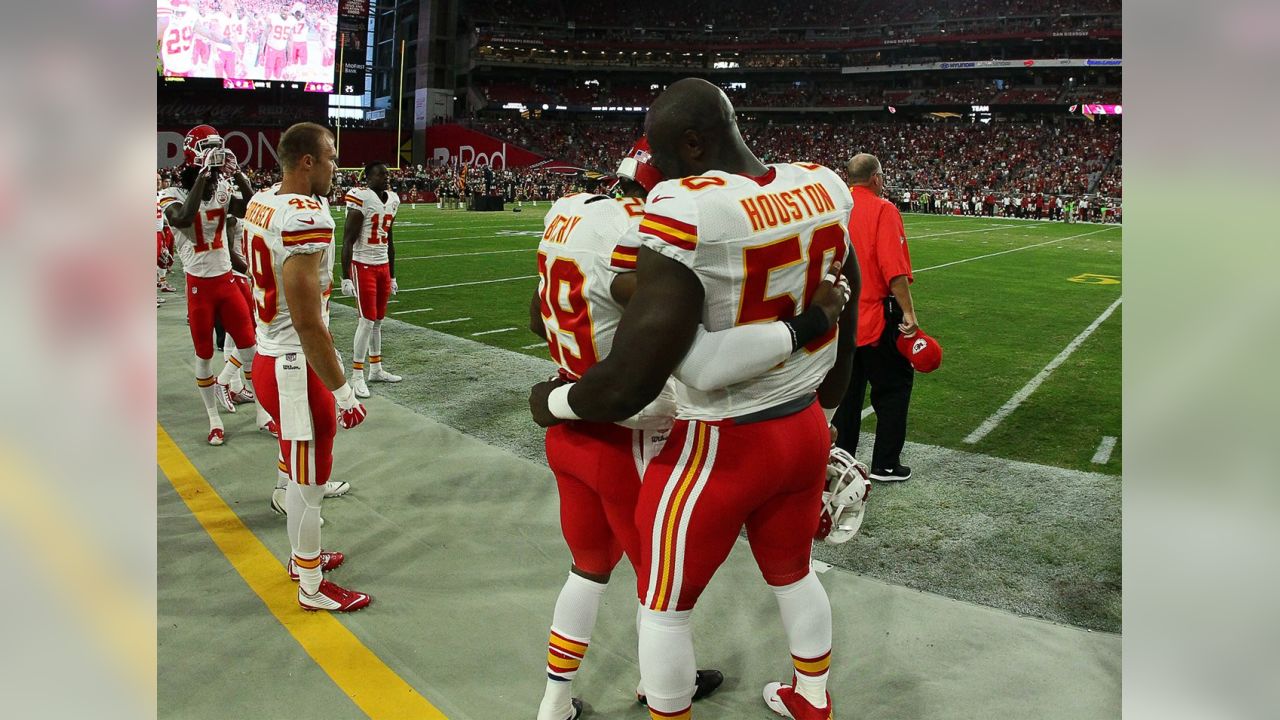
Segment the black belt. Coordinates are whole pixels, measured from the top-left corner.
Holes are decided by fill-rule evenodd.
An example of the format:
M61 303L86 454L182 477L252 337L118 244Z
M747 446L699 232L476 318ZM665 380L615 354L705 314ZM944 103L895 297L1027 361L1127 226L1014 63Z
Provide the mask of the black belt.
M816 395L811 394L793 399L772 407L727 419L737 425L742 425L760 422L789 416L805 410L816 401Z

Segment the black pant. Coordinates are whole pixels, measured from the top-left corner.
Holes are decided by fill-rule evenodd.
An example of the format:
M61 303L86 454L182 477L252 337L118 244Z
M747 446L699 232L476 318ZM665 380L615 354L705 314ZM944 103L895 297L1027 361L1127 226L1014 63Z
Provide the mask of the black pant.
M914 377L914 370L895 345L898 334L897 325L901 320L901 312L891 298L886 300L886 326L877 345L858 346L854 352L852 377L846 396L833 418L838 434L837 446L853 454L857 452L863 403L869 383L871 404L876 414L876 436L870 465L872 469L892 469L898 465L906 437L908 410Z

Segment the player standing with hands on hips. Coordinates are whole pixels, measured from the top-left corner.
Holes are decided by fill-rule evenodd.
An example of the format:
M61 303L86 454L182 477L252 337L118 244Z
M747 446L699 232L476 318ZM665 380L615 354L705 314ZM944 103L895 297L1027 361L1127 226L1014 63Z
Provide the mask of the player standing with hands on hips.
M284 500L292 554L287 568L291 578L299 581L298 602L306 610L353 611L367 606L372 599L367 594L351 591L323 579L322 571L334 569L344 561L342 553L321 551L321 510L333 462L333 446L338 424L349 430L364 421L365 411L346 379L328 328L334 249L334 224L326 200L336 168L334 137L328 129L313 123L298 123L286 130L279 141L278 156L284 172L281 186L255 194L243 219L249 239L250 269L253 278L258 347L254 365L259 401L280 427L281 470L290 477Z

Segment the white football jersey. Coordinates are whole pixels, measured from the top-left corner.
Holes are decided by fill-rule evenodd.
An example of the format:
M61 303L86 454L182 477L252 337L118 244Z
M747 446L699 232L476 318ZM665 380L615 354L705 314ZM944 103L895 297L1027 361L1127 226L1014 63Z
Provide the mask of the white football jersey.
M191 225L185 228L172 227L177 252L186 273L198 277L216 277L231 271L230 255L226 247L226 220L230 194L227 185L220 183L214 190L213 198L202 202ZM184 203L189 191L177 186L162 190L158 200L161 210L166 210L175 203Z
M297 43L302 43L307 41L309 36L309 31L307 26L305 20L300 20L294 19L291 38L292 42Z
M818 164L773 164L760 179L718 171L660 183L648 194L638 236L643 245L690 268L705 288L702 323L709 333L755 322L769 322L794 316L802 312L831 265L851 253L847 226L853 203L849 188L834 172ZM678 417L685 419L720 420L764 410L813 394L836 360L835 327L777 367L757 377L717 390L703 392L677 384Z
M553 204L544 221L544 233L538 249L539 297L551 357L570 379L577 380L610 351L623 309L612 297L611 286L619 270L634 269L636 249L619 248L620 241L628 234L633 234L642 217L643 202L632 198L614 199L608 196L579 193L561 198ZM666 390L638 416L618 424L641 429L660 429L669 426L673 409L670 381Z
M267 47L276 50L285 50L290 40L295 20L291 17L283 18L277 13L272 13L269 18L267 29Z
M326 199L294 194L279 194L274 189L257 192L250 202L242 222L249 239L249 264L252 281L258 351L269 357L302 350L284 295L282 283L284 261L296 254L324 253L318 277L322 295L322 312L325 325L329 324L329 300L332 289L334 250L333 236L335 227Z
M190 73L194 66L193 46L196 26L199 20L199 14L189 7L181 18L176 14L171 15L161 39L161 52L165 71L173 73Z
M394 220L400 204L400 199L395 192L388 190L386 201L381 200L376 192L366 187L349 189L344 198L348 208L359 211L363 218L359 237L353 249L353 259L364 264L379 265L388 263L387 238L392 229Z

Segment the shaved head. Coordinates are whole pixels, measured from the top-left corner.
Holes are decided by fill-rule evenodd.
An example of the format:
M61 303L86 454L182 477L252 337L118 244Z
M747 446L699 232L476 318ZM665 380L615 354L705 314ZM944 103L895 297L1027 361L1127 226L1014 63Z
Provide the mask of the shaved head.
M764 172L764 168L745 146L736 124L734 109L726 94L716 85L698 78L686 78L673 83L653 102L646 116L645 129L652 151L654 163L666 178L677 178L700 174L715 169L731 172L750 171L755 174Z
M868 185L874 176L882 171L881 164L875 156L865 153L861 153L854 156L847 164L846 169L850 184L859 185Z

